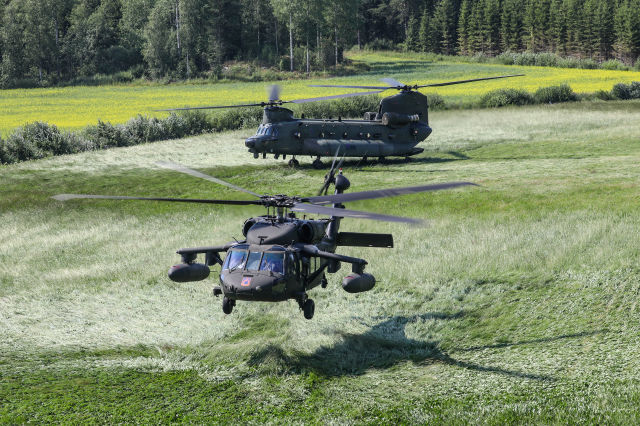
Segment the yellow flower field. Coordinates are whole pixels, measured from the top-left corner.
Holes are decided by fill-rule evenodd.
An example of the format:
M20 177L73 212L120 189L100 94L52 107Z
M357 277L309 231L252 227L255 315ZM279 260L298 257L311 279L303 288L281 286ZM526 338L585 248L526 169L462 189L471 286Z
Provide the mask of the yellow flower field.
M45 121L68 130L75 130L100 120L121 123L139 114L162 116L167 114L153 110L176 107L231 104L262 101L266 99L266 87L269 83L218 82L209 84L125 85L36 89L16 89L0 91L0 129L3 135L26 122ZM431 89L426 91L437 93L452 101L470 101L496 88L515 87L533 91L540 87L568 83L575 91L580 93L611 89L615 83L622 82L640 81L640 72L566 69L538 67L509 66L490 64L443 62L431 62L421 59L420 55L395 53L352 53L351 59L368 63L372 70L357 76L317 80L294 80L281 82L283 99L293 99L344 93L349 90L309 88L307 84L377 84L380 78L391 77L403 82L427 84L434 82L508 74L527 74L520 78L476 83Z

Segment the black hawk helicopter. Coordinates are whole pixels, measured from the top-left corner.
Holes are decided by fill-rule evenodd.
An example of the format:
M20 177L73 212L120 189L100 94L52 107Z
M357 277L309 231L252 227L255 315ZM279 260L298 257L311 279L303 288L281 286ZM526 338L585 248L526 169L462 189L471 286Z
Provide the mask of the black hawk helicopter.
M246 139L245 144L249 151L256 158L273 154L275 158L291 156L289 166L299 166L296 156L308 155L316 158L312 163L315 168L323 168L321 157L331 156L341 148L344 156L362 158L377 157L383 162L386 157L409 157L422 153L424 149L415 147L432 133L428 118L428 98L417 91L422 88L447 86L481 81L517 77L522 75L506 75L423 85L407 85L390 78L381 79L389 86L321 85L311 85L310 87L368 89L372 91L296 100L280 100L280 86L270 86L269 101L251 104L168 109L163 111L197 110L260 106L264 108L263 120L255 135ZM281 106L285 104L297 104L381 93L393 89L401 93L381 99L377 112L366 112L362 120L294 118L293 111Z
M393 238L391 234L339 232L341 219L347 217L416 224L421 222L415 219L346 209L342 203L454 188L475 184L467 182L456 182L347 193L350 183L340 168L344 157L336 167L337 153L318 196L304 197L281 195L261 195L214 177L171 162L162 162L157 165L216 183L258 197L253 200L217 200L73 194L62 194L51 197L60 201L80 199L138 200L233 205L260 205L267 208L267 215L247 219L243 226L244 240L216 246L178 249L182 263L171 267L168 274L170 279L176 282L204 281L210 274L210 266L221 265L219 277L220 285L213 288L214 296L223 295L222 306L224 314L230 314L238 301L278 302L295 299L307 319L313 318L315 306L313 300L308 298L307 292L319 285L324 289L327 285L325 274L339 272L342 263L352 264L352 272L343 279L342 288L351 294L371 290L375 284L375 276L363 272L368 261L335 253L337 247L344 246L393 248ZM309 219L296 217L296 212L331 216L327 219ZM199 254L204 254L204 263L195 263ZM335 187L334 195L326 195L331 184ZM227 252L224 261L219 254L223 252Z

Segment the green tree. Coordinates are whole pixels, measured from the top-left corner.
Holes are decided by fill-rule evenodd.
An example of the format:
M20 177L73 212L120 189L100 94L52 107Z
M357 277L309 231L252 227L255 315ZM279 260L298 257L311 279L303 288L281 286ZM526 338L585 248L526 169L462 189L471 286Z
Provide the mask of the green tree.
M334 54L336 68L341 59L343 48L349 41L353 34L354 28L350 25L357 12L358 3L354 0L326 0L324 11L325 22L327 22L328 26L333 29Z
M419 47L422 52L432 51L432 39L431 35L432 31L431 26L431 20L429 11L426 6L421 17L419 30L418 37L418 41Z
M501 11L500 0L485 0L484 15L484 24L482 28L482 32L484 40L485 52L491 55L499 54L501 41L500 37L501 19Z
M611 57L613 50L613 45L615 41L615 32L611 30L614 28L614 9L615 5L611 2L607 0L597 0L598 6L596 17L596 21L598 40L598 50L600 59L605 60Z
M524 25L526 37L525 37L527 49L533 51L543 51L549 49L548 36L550 29L549 22L550 0L528 0L524 17Z
M598 0L585 0L583 7L582 18L584 22L583 25L584 30L582 34L582 38L580 46L580 50L588 57L592 57L599 52L600 38L599 40L598 4Z
M278 20L285 23L289 33L289 46L290 72L294 71L294 29L294 16L298 11L296 2L287 0L270 0L275 15Z
M414 16L411 16L409 19L404 46L405 46L405 50L412 51L419 51L418 24Z
M108 74L128 68L131 64L131 60L127 56L127 52L120 44L120 21L122 17L121 5L120 0L102 0L99 6L89 17L89 36L88 41L90 45L90 49L95 53L94 62L94 69L99 73L103 73Z
M485 6L486 0L479 0L472 5L470 20L468 28L468 43L471 53L484 52L486 47L486 40L484 31L485 25Z
M144 35L144 30L148 22L150 15L156 0L127 0L122 3L122 18L120 22L121 45L129 51L129 55L133 57L136 63L142 62L143 58L142 52L143 52L145 40Z
M2 70L2 79L3 87L10 87L19 79L28 74L29 64L25 57L29 57L28 48L28 40L25 36L27 33L28 23L26 2L19 0L12 0L6 7L3 19L2 32L3 47Z
M615 31L616 35L615 50L618 58L624 61L632 62L636 60L640 54L640 0L622 0L618 7L615 16Z
M472 11L470 0L463 0L461 6L459 15L458 28L458 50L460 54L467 55L470 53L469 38L471 11ZM425 9L425 15L426 13L426 7Z
M564 0L552 0L550 7L550 12L549 33L551 41L551 49L559 54L563 55L567 55L567 15Z
M144 33L145 42L143 52L144 58L153 77L160 77L166 75L172 70L176 69L179 58L179 39L176 29L177 18L176 14L177 4L175 0L158 0L155 4L152 10L146 27Z
M565 6L567 13L567 53L579 55L583 55L582 49L584 45L585 35L586 32L584 15L583 0L565 0Z
M501 38L503 51L521 51L523 46L522 39L522 34L524 30L523 23L523 4L522 0L503 0L501 27Z
M457 41L457 19L455 6L453 0L442 0L436 7L434 14L433 21L436 37L434 40L434 50L438 53L443 53L449 55L455 54Z

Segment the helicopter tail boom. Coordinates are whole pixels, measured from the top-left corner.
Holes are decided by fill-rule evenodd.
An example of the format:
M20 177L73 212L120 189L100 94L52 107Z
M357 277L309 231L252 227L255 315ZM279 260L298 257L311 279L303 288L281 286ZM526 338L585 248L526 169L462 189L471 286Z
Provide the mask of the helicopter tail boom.
M390 234L368 233L339 232L337 236L337 246L366 247L389 248L393 248L393 236Z
M324 251L320 250L314 245L298 245L302 252L308 255L336 261L348 263L352 264L354 273L362 273L365 267L368 263L366 260Z

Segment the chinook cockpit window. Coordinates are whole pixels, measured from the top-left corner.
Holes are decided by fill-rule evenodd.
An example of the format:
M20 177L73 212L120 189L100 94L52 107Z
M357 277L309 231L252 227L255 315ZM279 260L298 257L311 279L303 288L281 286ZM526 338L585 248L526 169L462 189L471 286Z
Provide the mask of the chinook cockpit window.
M271 125L260 125L257 131L257 135L259 136L263 135L272 136L275 134L277 137L277 133Z
M243 268L247 254L247 250L231 250L225 259L225 263L222 269L225 270L233 270L239 268Z
M264 253L260 267L260 271L269 271L282 274L284 270L284 253L268 253Z

